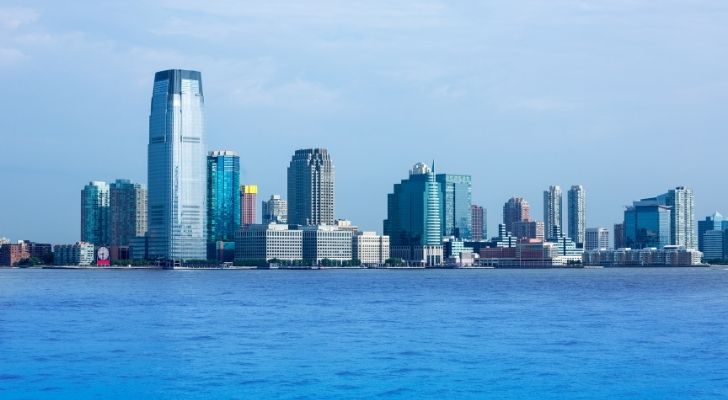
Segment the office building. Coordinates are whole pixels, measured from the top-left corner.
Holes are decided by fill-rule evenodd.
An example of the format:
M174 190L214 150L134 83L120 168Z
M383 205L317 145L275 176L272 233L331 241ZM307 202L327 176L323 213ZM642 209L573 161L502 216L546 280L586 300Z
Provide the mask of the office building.
M90 266L94 264L95 258L95 247L92 243L82 242L78 242L74 244L62 245L54 245L54 264L64 266Z
M702 243L703 241L703 259L707 261L718 261L726 258L725 247L726 247L724 242L728 231L718 230L710 230L703 233Z
M600 228L587 228L585 232L585 238L584 249L587 251L592 250L609 249L609 233L608 229L599 227Z
M548 239L557 238L562 230L562 192L560 186L550 186L548 190L544 191L544 220L545 234Z
M218 241L229 242L234 241L235 235L240 225L241 217L239 188L240 166L240 158L237 152L227 150L217 150L208 152L207 161L207 238L208 246L213 245Z
M303 227L302 241L303 249L302 255L303 259L313 263L319 263L324 260L337 261L348 261L352 260L352 240L353 232L349 230L341 230L334 226L326 225Z
M130 257L122 257L130 244L133 238L139 236L145 236L147 229L147 191L142 185L133 183L130 180L118 179L110 185L110 198L109 202L110 206L110 230L109 239L111 260L125 259Z
M530 207L528 202L524 199L520 197L511 197L505 204L503 210L503 223L507 232L512 232L513 227L513 223L523 221L530 221Z
M513 230L511 234L520 240L529 239L537 239L542 241L545 240L545 232L544 223L541 221L517 221L512 224Z
M303 232L301 229L282 224L254 224L242 226L236 234L235 247L235 260L261 260L268 261L273 260L298 261L303 259Z
M472 239L472 216L471 212L472 200L472 192L471 175L436 174L436 179L440 189L441 209L440 213L441 219L440 223L443 237L453 236L459 239Z
M246 184L240 187L241 225L247 225L256 223L256 208L258 188L257 185Z
M442 261L442 243L440 211L441 207L440 190L433 171L425 163L417 163L412 169L408 178L394 185L393 192L388 194L387 217L384 221L384 234L390 237L392 256L413 263L424 263L429 266Z
M262 201L262 220L263 224L275 223L282 224L286 224L288 220L287 216L288 212L288 205L286 200L282 199L280 195L273 194L268 201Z
M662 205L654 199L646 199L635 202L624 211L624 231L625 247L637 249L648 248L661 248L671 244L671 228L672 208L668 206Z
M572 185L567 195L568 209L568 234L580 246L585 243L586 221L586 215L585 192L583 186L579 185Z
M728 226L724 227L728 223L720 213L716 211L713 215L705 217L705 220L699 221L697 225L698 229L698 248L701 252L705 252L703 241L704 234L708 231L712 231L714 230L721 231L728 228Z
M92 243L98 245L108 245L110 241L109 238L109 215L110 189L108 183L101 181L93 181L84 187L81 193L81 241Z
M384 265L386 261L390 258L390 244L389 237L385 235L378 235L374 232L365 231L356 233L352 238L352 258L360 261L362 265Z
M624 228L624 224L622 223L617 223L619 224L614 224L614 230L613 234L614 238L614 249L619 249L624 248L626 247L625 243Z
M149 122L148 167L148 249L150 258L175 261L206 258L207 226L207 187L204 102L201 76L200 72L176 69L157 72L154 81Z
M334 167L327 149L316 148L310 149L296 150L293 156L287 171L288 181L288 223L298 225L333 225L335 217L335 180Z

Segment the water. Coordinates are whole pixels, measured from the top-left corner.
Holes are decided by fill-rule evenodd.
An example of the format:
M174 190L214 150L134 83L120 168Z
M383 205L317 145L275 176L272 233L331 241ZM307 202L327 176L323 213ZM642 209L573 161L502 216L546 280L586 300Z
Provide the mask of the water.
M428 398L657 399L728 398L728 269L500 270L393 271L389 270L261 271L118 271L0 270L0 399L69 398L157 398L161 399L206 398L270 399L369 398L395 399Z

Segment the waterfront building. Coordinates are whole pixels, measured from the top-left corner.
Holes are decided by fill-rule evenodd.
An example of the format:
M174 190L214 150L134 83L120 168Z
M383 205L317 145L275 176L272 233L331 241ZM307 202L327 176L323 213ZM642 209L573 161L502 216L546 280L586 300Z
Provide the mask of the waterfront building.
M560 232L562 228L562 192L560 186L550 186L548 190L544 191L544 220L545 232L547 239L550 239L558 237L557 232Z
M147 236L136 236L130 240L129 249L128 251L129 255L129 259L136 260L148 260L148 240Z
M581 246L585 243L586 223L586 215L585 192L583 186L579 185L573 185L568 192L567 200L568 204L568 234L577 244Z
M698 229L698 249L703 252L705 252L704 244L703 243L703 239L705 232L715 230L721 231L724 230L724 224L728 223L720 213L716 211L713 215L705 217L705 220L699 221L697 225Z
M303 259L313 263L319 263L324 260L337 261L348 261L352 260L352 240L353 232L349 230L341 230L334 226L326 225L303 227L302 241L303 249L302 255Z
M614 230L613 234L614 238L614 249L620 249L626 247L625 242L624 228L624 224L622 223L617 223L619 224L614 224Z
M440 191L439 186L435 179L434 171L424 163L416 163L412 169L408 178L394 185L393 192L388 194L387 217L384 221L384 234L390 236L392 256L414 263L426 263L426 265L438 265L442 260L442 235L440 214L441 206Z
M283 224L287 223L288 205L286 200L282 199L280 195L273 194L268 201L262 201L262 223L265 224L274 223Z
M527 239L538 239L543 241L545 238L545 230L543 221L517 221L512 224L513 230L511 234L520 240Z
M74 244L60 245L54 245L54 264L64 266L90 266L94 264L95 258L95 247L92 243L84 242L78 242Z
M659 204L655 199L645 199L634 203L624 211L624 229L625 247L635 248L639 249L644 248L662 248L670 244L671 236L671 207Z
M235 260L259 260L268 261L273 260L298 261L303 259L303 232L299 227L273 223L268 225L260 224L243 225L236 234L235 247Z
M449 259L456 256L459 260L462 253L473 253L473 248L467 246L465 242L453 236L443 239L443 256L445 259Z
M239 193L240 165L240 158L237 152L226 150L217 150L208 152L207 161L207 238L208 244L220 241L234 241L234 237L241 223L241 201Z
M587 251L592 250L609 249L609 233L608 229L599 227L597 228L587 228L585 232L585 242L584 249Z
M352 239L352 257L360 261L362 265L384 265L386 261L390 258L390 241L388 236L384 235L378 235L374 232L365 231L356 233Z
M334 169L328 149L318 148L296 150L292 158L287 171L288 181L288 222L292 224L317 226L318 225L333 225L335 217L335 178Z
M118 179L110 185L110 195L109 203L110 207L109 228L110 260L127 259L128 255L124 258L124 253L128 253L128 247L134 237L146 235L147 227L147 191L143 186L124 179Z
M443 237L449 236L453 236L459 239L471 239L472 235L472 216L471 212L472 200L472 192L471 175L437 174L436 179L439 185L441 202L440 223Z
M523 221L530 221L530 207L528 202L521 197L511 197L505 204L503 210L503 224L508 232L512 232L513 228L513 223Z
M81 240L85 242L93 243L97 245L109 245L109 212L110 190L108 183L101 181L92 181L83 188L81 192Z
M258 187L255 185L248 184L240 186L240 204L241 224L244 225L252 224L256 223L256 210Z
M704 231L702 239L704 260L711 261L722 260L726 258L725 247L725 239L728 231L718 230L709 230L705 232Z
M512 235L506 228L504 224L499 224L498 229L499 235L491 240L491 247L497 248L502 247L509 248L516 247L518 242L518 238Z
M471 240L475 242L485 240L487 237L487 211L481 206L473 204L471 207Z
M206 165L203 86L200 72L175 69L157 72L154 81L149 122L148 167L148 242L149 257L174 261L206 258L207 226Z
M22 261L31 258L30 250L26 242L20 241L17 243L10 243L0 244L0 266L13 266Z
M688 249L694 249L698 247L695 225L694 202L694 198L692 189L680 186L670 190L664 196L666 197L665 204L672 208L671 221L671 244L684 247Z
M615 266L690 266L701 265L702 253L693 249L686 249L681 246L668 245L664 248L650 248L638 249L626 248L610 250L593 250L584 252L582 258L582 264L589 266L598 265L608 267Z
M565 236L561 236L556 238L551 241L555 246L557 256L559 256L561 260L567 263L580 263L582 259L582 255L584 251L582 247L577 246L576 242L575 242L570 238Z

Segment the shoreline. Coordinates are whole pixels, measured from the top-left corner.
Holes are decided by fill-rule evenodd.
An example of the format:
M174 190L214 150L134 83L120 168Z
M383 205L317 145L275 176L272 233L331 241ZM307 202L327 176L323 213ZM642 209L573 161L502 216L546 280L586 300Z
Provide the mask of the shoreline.
M183 270L225 270L238 271L261 270L302 271L331 270L534 270L538 269L561 270L594 269L623 269L646 268L652 269L669 268L728 268L728 265L719 265L703 264L701 265L630 265L608 266L570 266L566 267L544 266L514 267L500 267L486 266L464 267L441 266L435 267L407 266L403 267L383 266L357 267L310 266L300 267L285 267L263 268L252 266L198 267L182 267L168 268L155 266L41 266L20 267L16 266L2 266L0 269L40 269L63 270Z

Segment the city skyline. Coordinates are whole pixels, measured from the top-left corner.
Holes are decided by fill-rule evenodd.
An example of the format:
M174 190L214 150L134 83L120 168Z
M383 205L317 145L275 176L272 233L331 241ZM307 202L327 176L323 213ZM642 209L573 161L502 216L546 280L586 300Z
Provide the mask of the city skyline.
M1 70L8 82L28 82L28 88L9 85L1 104L7 115L0 123L0 167L13 189L0 198L0 220L0 235L58 243L71 243L78 237L78 188L90 180L146 182L146 164L138 156L146 147L150 73L170 68L188 68L202 71L206 77L209 149L229 148L247 156L241 161L242 180L259 183L262 198L286 192L284 167L291 152L298 148L327 147L337 158L337 217L350 219L365 229L378 231L387 207L383 198L402 171L418 160L435 159L440 170L473 176L473 201L489 210L488 230L496 233L500 207L508 197L516 193L531 201L533 216L542 215L540 190L553 182L582 184L589 193L588 226L613 226L631 201L682 184L693 188L697 196L695 215L709 215L725 208L728 189L715 184L714 160L691 153L645 178L635 173L640 164L653 164L690 141L726 148L724 104L728 102L723 75L728 63L724 53L726 4L713 2L656 6L648 3L605 2L595 7L560 1L550 4L455 5L433 2L437 6L420 8L409 2L394 5L373 4L371 10L330 5L326 14L314 3L307 11L289 4L232 11L219 3L204 6L131 2L123 7L141 12L105 12L104 30L90 16L105 6L90 4L72 18L61 4L24 1L0 7ZM442 137L490 152L461 155L442 151ZM621 156L609 168L592 171L575 165L589 165L596 147L607 163L613 153ZM47 206L26 195L39 180L55 197ZM245 33L223 21L227 12L256 21ZM178 29L190 11L202 13L201 24ZM548 153L552 169L544 176L534 164ZM292 24L289 32L269 30L280 17ZM368 163L365 155L384 151L397 155ZM30 165L22 153L31 145L39 162ZM308 12L322 24L314 31L301 15ZM560 16L562 31L547 29L551 17ZM518 165L509 149L516 137L520 143ZM679 35L665 23L681 15ZM498 167L509 173L492 174ZM63 87L54 77L63 75ZM623 35L640 39L623 41Z

